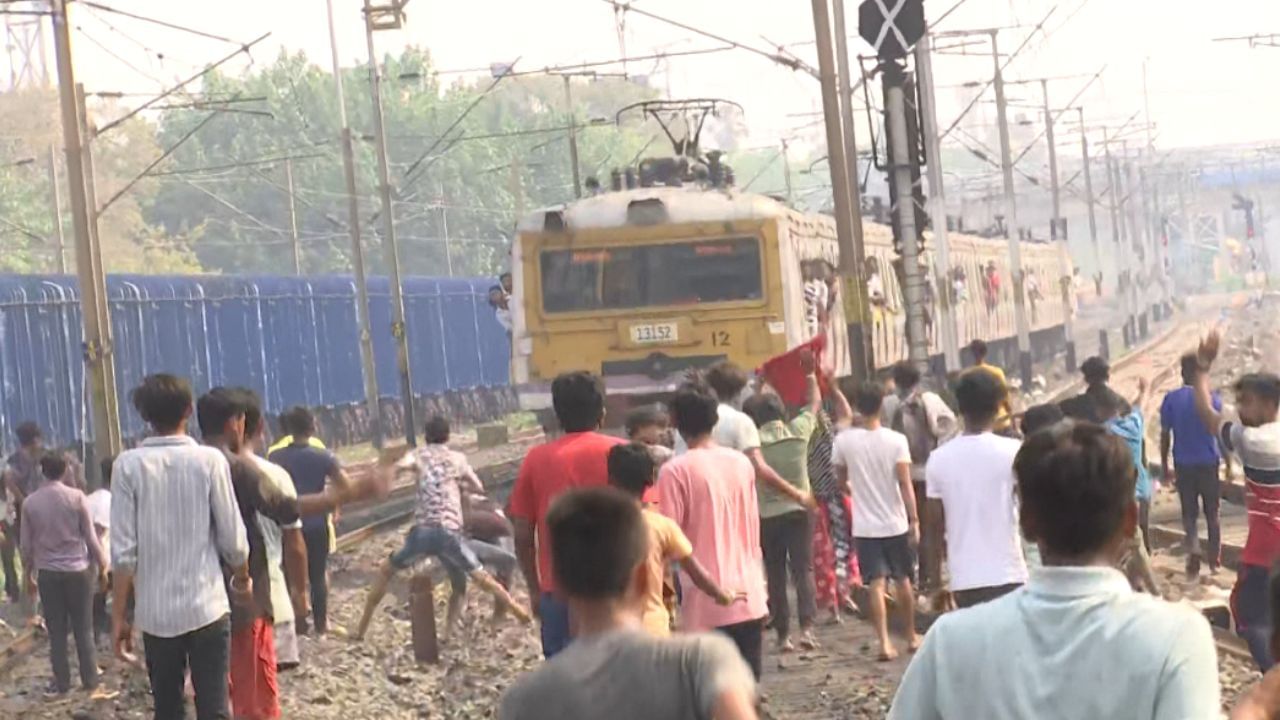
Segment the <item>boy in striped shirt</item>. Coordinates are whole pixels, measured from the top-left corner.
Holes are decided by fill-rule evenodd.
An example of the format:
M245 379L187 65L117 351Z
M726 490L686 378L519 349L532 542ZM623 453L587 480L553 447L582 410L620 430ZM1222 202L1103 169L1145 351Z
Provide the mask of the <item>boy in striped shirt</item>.
M1270 647L1272 623L1269 594L1270 569L1280 558L1280 421L1276 418L1280 407L1280 377L1271 373L1251 373L1241 376L1234 384L1238 421L1227 419L1212 406L1208 372L1219 351L1221 337L1215 330L1198 346L1199 373L1194 384L1196 410L1207 429L1218 437L1223 449L1239 456L1246 479L1246 500L1248 515L1248 534L1231 600L1238 634L1245 639L1259 668L1265 672L1276 662Z

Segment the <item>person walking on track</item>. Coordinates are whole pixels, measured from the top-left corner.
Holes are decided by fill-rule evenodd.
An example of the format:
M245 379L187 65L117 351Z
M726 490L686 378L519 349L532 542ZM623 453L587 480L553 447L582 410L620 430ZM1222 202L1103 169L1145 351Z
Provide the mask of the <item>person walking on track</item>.
M1160 412L1161 428L1160 448L1162 476L1166 483L1176 486L1180 499L1186 558L1186 575L1189 581L1196 579L1200 572L1202 559L1207 559L1210 574L1216 574L1221 566L1221 531L1219 511L1221 493L1220 476L1221 454L1215 435L1203 426L1195 408L1194 387L1199 371L1199 364L1195 353L1187 353L1180 360L1183 386L1167 393L1163 399ZM1207 530L1207 547L1202 550L1198 528L1198 516L1202 506ZM1221 413L1221 396L1215 391L1212 396L1212 408ZM1172 472L1169 463L1171 451L1173 459Z
M882 425L880 418L884 394L880 384L868 383L859 388L854 399L854 406L863 419L863 425L845 430L836 438L833 449L833 461L840 476L845 477L852 490L854 516L853 527L860 571L869 588L869 612L877 633L882 661L894 660L898 654L889 636L886 599L888 581L895 582L895 600L901 613L910 652L920 645L915 630L913 577L915 573L915 551L919 542L919 522L910 474L911 459L907 437Z
M82 686L97 695L99 681L92 618L92 597L96 587L105 587L108 562L93 525L85 494L60 482L67 470L66 460L55 454L46 454L39 461L43 479L41 485L26 497L22 510L21 553L24 571L38 590L50 641L50 657L54 679L48 694L52 697L67 694L71 683L67 644L68 631L74 636Z
M328 485L340 488L351 485L336 455L325 449L316 447L311 443L316 430L315 418L307 408L296 407L286 411L289 418L288 427L292 434L292 440L290 444L271 453L268 459L288 471L298 493L304 495L323 493ZM308 584L315 631L322 635L329 631L328 604L328 563L333 541L331 513L304 517L302 530L308 556ZM298 623L300 631L306 632L306 617Z
M953 437L959 430L955 414L941 397L922 387L920 368L908 361L902 361L893 367L894 392L886 397L881 414L882 421L891 429L907 437L912 459L911 475L917 504L917 516L927 523L928 519L925 509L927 498L925 483L927 462L933 451ZM937 534L926 526L922 531L919 557L928 559L935 551L928 542ZM919 590L923 593L930 591L921 578Z
M693 555L718 586L743 594L743 600L725 607L707 594L686 591L694 586L693 579L682 572L681 630L688 632L718 630L732 639L758 679L762 671L763 624L768 611L760 538L760 522L755 475L750 460L740 451L718 445L712 437L717 424L717 399L701 386L687 385L678 390L670 404L674 423L689 450L663 465L658 480L660 511L677 523L693 545Z
M925 526L933 529L933 551L926 572L932 587L941 587L942 556L946 555L950 592L959 608L993 600L1025 583L1028 575L1018 530L1018 508L1014 489L1013 462L1021 443L993 432L996 421L1005 406L1006 388L993 373L971 372L963 374L956 389L957 404L964 423L964 432L932 453L926 467L927 509L930 517Z
M817 426L811 439L808 452L808 469L812 492L819 510L816 514L813 544L813 560L817 607L830 609L832 622L842 623L842 610L856 614L858 609L851 596L851 588L863 585L853 546L852 519L852 505L849 488L844 478L836 473L832 458L832 450L835 434L851 425L855 414L838 385L832 384L827 403L833 411L828 413L826 407L820 408L817 418Z
M599 433L605 414L605 390L601 378L583 371L561 374L553 381L551 390L554 412L564 435L531 449L522 461L506 512L513 522L515 548L535 616L540 620L542 649L545 657L550 658L565 648L571 640L568 606L557 594L546 515L554 499L569 489L608 485L607 457L610 449L623 440Z
M800 646L806 650L816 649L817 643L812 631L817 612L812 564L813 522L809 508L779 494L763 482L758 482L757 493L759 502L760 528L768 589L769 611L779 650L785 653L795 649L791 639L791 618L787 587L788 573L795 590L800 633ZM797 490L810 496L810 481L807 464L810 439L816 429L821 397L813 356L809 354L805 363L807 374L807 405L788 421L788 411L780 397L772 393L761 393L753 396L744 403L744 411L758 426L765 461Z
M1246 503L1248 511L1248 532L1231 598L1237 632L1249 645L1252 656L1260 669L1265 672L1275 663L1271 642L1273 623L1270 587L1272 570L1280 558L1280 418L1280 377L1268 372L1245 374L1236 381L1234 387L1238 420L1229 420L1213 407L1209 372L1218 354L1221 336L1215 331L1202 341L1197 350L1198 372L1194 388L1196 409L1206 429L1214 432L1225 451L1234 453L1239 457L1246 480Z
M252 583L248 569L249 551L246 530L235 500L228 459L220 449L198 445L186 432L194 404L188 381L171 375L149 375L132 394L132 402L153 433L136 448L122 452L115 463L111 523L111 563L113 570L113 640L116 656L127 663L137 662L133 652L133 630L127 615L130 594L136 591L135 621L143 636L156 718L183 718L185 671L190 671L198 720L229 718L229 594L238 602L252 602ZM232 569L229 585L224 581L222 564Z
M888 716L892 720L1022 720L1026 718L1172 720L1221 717L1217 654L1209 624L1194 608L1133 591L1115 565L1136 531L1135 475L1130 454L1121 440L1095 424L1064 421L1027 437L1013 464L1021 506L1019 522L1024 535L1039 546L1044 565L1026 586L984 604L940 616L902 678Z

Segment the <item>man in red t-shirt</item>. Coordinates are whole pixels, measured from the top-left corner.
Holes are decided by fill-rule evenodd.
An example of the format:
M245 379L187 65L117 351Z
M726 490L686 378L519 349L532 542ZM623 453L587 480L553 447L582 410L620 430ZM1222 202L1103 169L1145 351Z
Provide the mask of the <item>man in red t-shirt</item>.
M531 449L523 461L510 499L507 513L513 523L516 553L529 590L531 604L540 621L544 656L550 658L570 643L568 606L557 593L552 572L550 539L547 533L546 514L553 500L569 489L608 485L607 457L610 449L623 440L598 433L604 418L605 390L601 379L585 371L561 374L552 384L552 403L564 436Z

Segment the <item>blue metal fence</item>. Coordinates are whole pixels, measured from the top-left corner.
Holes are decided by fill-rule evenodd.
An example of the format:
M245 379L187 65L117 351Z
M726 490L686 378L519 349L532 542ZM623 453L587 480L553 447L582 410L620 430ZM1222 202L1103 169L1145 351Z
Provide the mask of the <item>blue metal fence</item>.
M128 391L149 373L169 372L190 378L197 393L218 384L251 387L263 397L267 412L277 413L288 405L337 406L363 402L364 394L353 279L345 276L168 276L112 275L106 279L113 330L122 430L126 438L141 435L142 423L128 401ZM88 421L81 344L82 335L77 282L66 276L0 275L0 450L8 452L14 444L12 429L23 420L35 420L45 429L50 444L77 444ZM486 302L490 279L406 278L404 292L415 393L428 396L464 389L503 387L509 383L509 339ZM385 277L369 278L370 310L380 395L396 398L399 386L390 324L389 283Z

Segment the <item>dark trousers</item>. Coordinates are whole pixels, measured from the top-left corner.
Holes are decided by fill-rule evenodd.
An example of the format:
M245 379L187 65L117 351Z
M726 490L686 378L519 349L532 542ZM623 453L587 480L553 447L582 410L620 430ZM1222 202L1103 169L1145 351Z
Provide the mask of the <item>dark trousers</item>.
M999 598L1021 587L1022 583L1014 583L998 586L993 586L963 590L952 592L957 608L966 608L985 603Z
M304 527L302 531L307 554L308 576L311 606L315 630L320 633L327 633L327 611L328 589L327 565L330 549L330 538L327 525L323 524L317 527Z
M813 623L817 613L815 584L812 566L812 518L809 512L801 510L760 519L760 534L768 588L768 606L773 625L779 637L786 637L790 631L790 610L787 589L788 570L796 591L799 621L801 629L808 629Z
M50 642L50 656L56 689L61 692L69 691L71 684L67 640L69 630L74 636L82 685L89 690L98 685L98 677L92 627L91 597L93 592L87 571L67 572L40 570L38 574L38 589Z
M15 559L17 546L19 541L17 525L0 522L0 529L3 533L4 539L0 541L0 562L3 566L4 582L4 592L13 603L19 600L21 589L21 582L16 569Z
M761 676L762 670L763 636L764 623L763 618L730 625L718 627L714 630L727 636L734 642L743 658L750 667L757 681Z
M1219 512L1221 491L1218 464L1175 466L1176 487L1180 498L1182 522L1185 535L1185 549L1188 556L1206 557L1211 568L1218 568L1221 563L1221 536ZM1208 537L1207 551L1202 555L1198 530L1198 517L1202 506L1205 515Z
M94 593L92 600L93 636L96 642L100 642L102 638L109 638L111 630L111 620L107 605L110 590Z
M229 720L229 684L230 620L225 616L209 625L176 637L162 638L143 633L143 638L147 667L152 689L156 720L183 720L185 713L184 689L186 672L189 668L194 689L197 720Z

